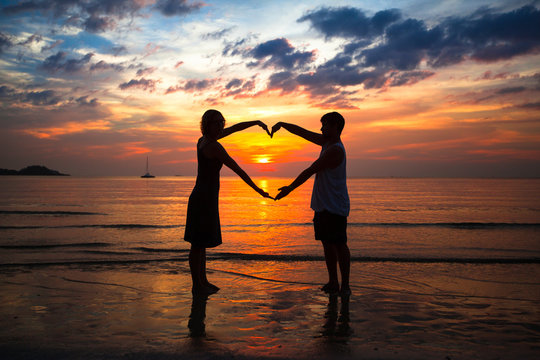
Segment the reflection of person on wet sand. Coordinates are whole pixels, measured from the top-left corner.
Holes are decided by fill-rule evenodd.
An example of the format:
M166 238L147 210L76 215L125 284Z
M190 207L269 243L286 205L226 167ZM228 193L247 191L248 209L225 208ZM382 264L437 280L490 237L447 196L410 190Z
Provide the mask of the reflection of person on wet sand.
M206 316L206 307L208 298L208 294L194 294L192 304L191 311L188 323L189 335L191 337L202 337L206 335L205 329L205 325L204 321Z
M313 219L316 239L322 241L329 278L329 282L323 286L322 290L329 293L341 292L342 296L350 294L349 278L350 270L350 253L347 243L347 216L349 215L350 205L346 181L346 158L345 149L340 138L345 122L344 118L337 112L332 112L324 115L321 119L322 126L321 130L322 134L312 132L293 124L279 122L272 127L271 136L282 127L294 134L322 147L319 158L309 167L302 172L290 185L280 188L276 200L281 199L309 179L312 175L316 174L311 201L311 207L315 212ZM337 269L338 262L340 268L342 284L340 291Z
M201 122L201 129L203 136L198 140L197 149L198 170L195 186L189 198L184 239L192 244L189 256L189 261L193 284L192 293L204 293L208 294L216 292L220 289L208 281L206 274L206 248L216 247L222 243L218 205L218 201L220 182L220 170L223 164L232 170L261 196L271 198L268 194L257 186L251 179L228 154L225 149L217 140L231 134L248 128L255 125L260 126L268 132L267 126L260 121L251 121L239 123L224 129L225 119L218 110L209 110L204 113Z
M328 336L347 337L352 334L352 330L350 326L349 304L350 296L346 295L341 297L341 307L338 314L338 298L337 294L331 294L329 297L329 301L326 314L325 312L325 323L323 326L322 336Z

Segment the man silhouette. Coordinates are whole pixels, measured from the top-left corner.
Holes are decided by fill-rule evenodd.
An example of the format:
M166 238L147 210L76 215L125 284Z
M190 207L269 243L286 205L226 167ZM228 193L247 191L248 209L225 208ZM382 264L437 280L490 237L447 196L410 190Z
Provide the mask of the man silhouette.
M347 243L347 219L350 209L350 204L346 181L346 152L340 137L345 123L344 119L338 112L330 112L321 117L321 134L309 131L297 125L279 122L272 127L271 136L282 127L292 133L322 147L319 158L306 169L289 185L281 188L275 199L278 200L284 197L307 180L314 174L316 174L311 201L311 207L315 212L313 221L316 239L322 241L329 278L328 283L323 286L322 290L328 293L335 293L339 291L342 295L350 294L349 276L350 272L350 253ZM338 263L342 282L340 290L337 271Z

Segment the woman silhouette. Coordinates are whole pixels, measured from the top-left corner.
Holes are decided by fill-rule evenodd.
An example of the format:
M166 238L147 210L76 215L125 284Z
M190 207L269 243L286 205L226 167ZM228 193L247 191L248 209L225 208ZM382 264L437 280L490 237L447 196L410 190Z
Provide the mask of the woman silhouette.
M189 262L193 285L192 292L207 294L216 292L220 289L208 281L206 274L206 248L216 247L222 243L218 204L220 181L220 170L223 164L230 168L245 182L263 197L271 198L268 193L259 188L251 179L228 154L225 149L217 140L236 132L258 125L268 132L267 126L259 120L239 123L224 129L225 119L218 110L207 110L202 117L201 124L202 137L197 142L197 155L198 167L196 183L189 198L184 240L191 243Z

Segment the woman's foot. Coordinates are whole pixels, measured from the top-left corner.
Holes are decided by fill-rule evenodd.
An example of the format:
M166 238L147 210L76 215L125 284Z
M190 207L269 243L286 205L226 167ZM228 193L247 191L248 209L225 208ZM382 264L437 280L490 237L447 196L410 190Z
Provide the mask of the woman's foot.
M320 289L324 292L330 294L334 294L339 292L339 286L338 284L330 283L330 282L326 284Z
M220 290L220 288L219 287L215 285L210 283L211 282L206 282L205 285L207 287L215 290L216 292Z
M219 289L214 288L203 285L201 286L193 286L192 289L192 294L197 295L209 295L217 292Z

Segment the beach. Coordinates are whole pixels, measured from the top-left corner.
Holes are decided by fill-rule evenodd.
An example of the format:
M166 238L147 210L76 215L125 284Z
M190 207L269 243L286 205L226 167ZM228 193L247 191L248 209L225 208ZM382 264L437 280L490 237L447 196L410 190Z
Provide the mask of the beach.
M206 298L193 297L187 257L188 245L182 239L186 204L194 179L174 178L147 180L122 178L70 179L33 179L2 180L4 192L0 205L0 303L0 352L5 359L326 359L334 358L369 359L537 359L540 353L540 254L538 214L538 180L353 179L348 182L352 205L348 235L352 256L351 297L329 296L319 290L327 280L321 245L313 239L308 184L287 200L276 203L254 197L239 180L222 179L220 206L224 244L208 251L208 279L222 289ZM289 179L257 179L260 185L274 190Z
M279 263L209 261L209 278L222 289L208 298L192 297L190 277L186 262L155 262L126 265L40 266L29 268L4 268L2 272L1 351L4 358L21 359L125 359L173 359L329 358L398 359L535 359L540 352L539 287L531 272L538 272L538 265L524 264L501 267L497 265L380 263L353 263L353 294L348 298L327 295L318 290L325 280L323 262L297 262L286 265ZM486 283L499 285L486 287Z

